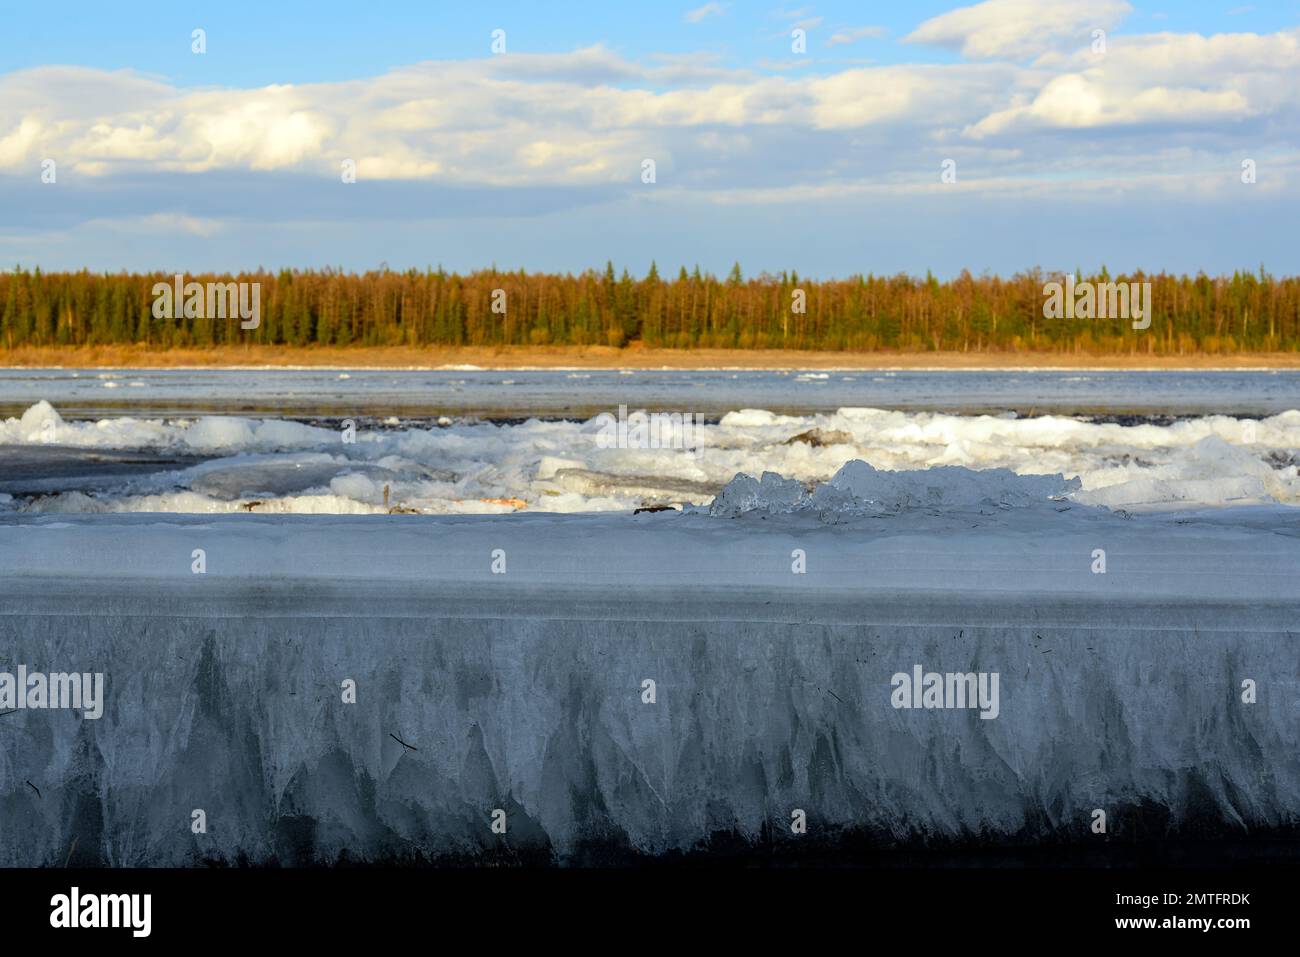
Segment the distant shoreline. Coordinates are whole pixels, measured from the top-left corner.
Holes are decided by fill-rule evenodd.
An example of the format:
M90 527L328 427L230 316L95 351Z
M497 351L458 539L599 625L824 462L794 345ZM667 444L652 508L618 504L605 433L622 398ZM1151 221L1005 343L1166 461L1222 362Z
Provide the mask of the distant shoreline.
M118 346L90 347L0 349L0 368L309 368L332 369L428 369L477 367L484 370L527 369L756 370L797 369L856 370L1141 370L1260 371L1300 369L1300 352L1169 356L1150 354L1104 355L1034 352L926 353L695 349L584 347L382 347L342 348L262 346L159 350Z

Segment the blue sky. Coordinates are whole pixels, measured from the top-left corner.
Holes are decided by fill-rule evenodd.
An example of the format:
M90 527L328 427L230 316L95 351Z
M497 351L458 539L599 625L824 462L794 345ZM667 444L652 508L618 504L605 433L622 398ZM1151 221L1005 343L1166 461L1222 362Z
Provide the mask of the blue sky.
M783 57L788 49L785 24L820 18L812 45L817 72L865 59L878 63L954 62L959 58L943 49L899 45L896 41L923 21L960 5L932 0L898 2L772 3L719 3L722 11L690 24L684 16L708 3L532 2L471 3L440 0L376 3L225 0L205 3L133 2L122 4L75 2L62 4L56 17L41 3L4 3L6 38L0 48L0 72L50 64L70 64L156 73L186 86L218 83L242 86L354 79L422 60L483 57L491 29L507 28L508 46L520 51L558 53L602 43L628 57L707 52L734 66L750 66ZM1120 32L1179 31L1209 34L1245 30L1271 32L1297 25L1300 3L1248 3L1171 0L1165 3L1137 4ZM854 45L825 48L823 43L838 30L863 26L880 26L887 32ZM187 37L196 25L213 35L206 60L191 55Z
M1239 268L1300 273L1300 246L1292 239L1300 207L1300 3L1128 3L1123 0L991 0L978 4L928 3L259 3L231 2L34 5L5 4L0 66L0 261L47 268L216 270L284 266L518 268L576 271L612 260L641 273L654 258L662 270L695 265L722 273L737 259L748 273L795 268L802 274L1010 272L1034 266L1229 272ZM506 55L490 53L492 30L505 30ZM191 30L206 30L207 52L191 52ZM795 27L806 30L806 53L790 49ZM646 159L656 161L655 182L642 181ZM46 160L55 161L55 183L41 181ZM1246 160L1255 165L1255 183L1240 181ZM355 163L356 183L341 182L346 162ZM951 159L957 182L940 179Z

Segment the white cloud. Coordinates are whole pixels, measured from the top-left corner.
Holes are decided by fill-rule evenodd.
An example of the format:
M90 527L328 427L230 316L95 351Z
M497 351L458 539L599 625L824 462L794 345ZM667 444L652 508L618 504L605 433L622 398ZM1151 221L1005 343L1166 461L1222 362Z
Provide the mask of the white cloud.
M1063 65L1064 72L1047 78L1031 96L1023 96L971 125L967 133L976 138L1025 130L1155 127L1177 124L1228 133L1241 122L1269 115L1294 131L1300 108L1300 31L1293 30L1266 36L1251 34L1223 34L1210 37L1170 34L1114 38L1104 58L1081 52Z
M930 44L957 49L967 58L1025 60L1053 50L1063 43L1084 47L1090 42L1092 29L1112 29L1133 9L1125 0L986 0L975 5L956 9L929 19L904 38L904 42Z
M852 44L864 39L881 37L886 32L884 27L876 26L869 26L865 27L844 28L835 32L828 40L826 45L830 47Z
M146 216L134 221L115 221L118 226L127 225L147 234L164 233L172 234L179 232L200 237L210 237L218 233L225 227L220 221L177 213L157 213Z
M883 188L936 181L939 158L959 157L962 184L1041 181L1060 185L1088 174L1073 162L1086 156L1119 179L1152 169L1178 183L1193 169L1205 176L1247 147L1261 155L1300 141L1300 33L1113 35L1103 58L1083 47L1042 57L1042 44L1011 32L990 36L969 19L957 34L951 20L941 33L982 58L989 49L1024 53L1031 61L843 66L830 72L728 69L708 55L662 56L636 62L600 45L561 54L527 54L414 64L361 80L240 89L180 87L131 72L48 66L0 75L0 173L35 179L46 156L59 162L60 182L138 180L156 173L241 175L272 172L337 183L342 160L353 159L361 181L421 181L441 187L638 191L641 160L655 158L660 176L655 190L682 189L709 195L791 195L802 189ZM1047 21L1062 30L1069 17Z
M726 11L722 4L714 2L710 2L689 11L682 17L684 21L692 24L698 23L711 16L720 16Z

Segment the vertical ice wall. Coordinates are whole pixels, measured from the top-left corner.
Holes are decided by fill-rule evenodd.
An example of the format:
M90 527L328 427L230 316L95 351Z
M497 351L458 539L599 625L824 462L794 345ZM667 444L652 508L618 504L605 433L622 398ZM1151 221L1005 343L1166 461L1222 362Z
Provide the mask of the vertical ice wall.
M25 710L0 718L0 863L61 865L67 858L112 865L173 865L208 860L282 862L535 855L548 860L610 859L700 847L719 834L789 843L792 812L805 811L811 840L834 844L850 833L881 846L919 838L982 840L1086 839L1092 808L1110 808L1112 833L1125 834L1125 810L1142 801L1168 809L1172 833L1208 826L1230 832L1294 828L1300 815L1300 766L1294 745L1300 672L1291 606L1203 607L1204 627L1168 625L1187 615L1154 604L1122 604L1101 612L1078 604L839 602L752 595L720 616L721 595L620 600L585 618L529 616L530 596L505 592L477 599L431 593L416 602L394 600L394 615L338 613L349 597L335 595L322 615L291 597L246 596L224 616L186 614L188 602L133 586L117 592L113 614L51 613L20 597L0 619L0 654L7 662L54 663L108 674L107 704L98 721L64 710ZM938 672L999 672L999 717L986 721L973 709L898 710L891 705L891 676L919 664ZM1259 702L1243 706L1237 690L1243 676L1260 679ZM506 835L490 831L493 809L505 811ZM206 834L191 832L195 809L204 811ZM347 680L355 681L356 704L343 703ZM579 596L576 605L596 612L599 599Z

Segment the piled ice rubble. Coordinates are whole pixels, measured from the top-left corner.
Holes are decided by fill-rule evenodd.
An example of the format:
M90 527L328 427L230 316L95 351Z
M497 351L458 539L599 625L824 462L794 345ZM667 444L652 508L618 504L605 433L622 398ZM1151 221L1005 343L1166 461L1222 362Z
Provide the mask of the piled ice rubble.
M848 462L826 482L810 490L800 482L766 471L758 481L748 474L739 474L728 484L709 507L710 516L732 518L751 512L775 514L810 511L829 522L841 517L896 513L917 509L950 511L993 506L1001 508L1048 506L1080 488L1079 478L1067 479L1062 475L1019 475L1006 469L974 470L952 466L913 471L881 471L858 459Z
M860 459L890 474L955 467L1077 477L1082 484L1073 502L1137 511L1198 505L1300 504L1300 410L1258 420L1216 415L1174 421L1125 424L1051 415L1028 418L843 408L831 414L788 416L752 409L735 411L697 430L697 447L685 449L601 443L601 420L504 423L469 421L414 422L355 420L355 432L292 421L221 416L167 419L116 417L92 422L65 419L43 400L17 418L0 419L0 491L15 496L0 512L131 512L388 513L391 505L428 514L499 513L520 510L556 512L623 511L649 504L707 504L736 474L771 471L806 484L824 483L848 462ZM186 459L173 468L111 482L64 482L56 487L13 484L14 459L57 448L62 459L90 461L104 451L150 451Z

